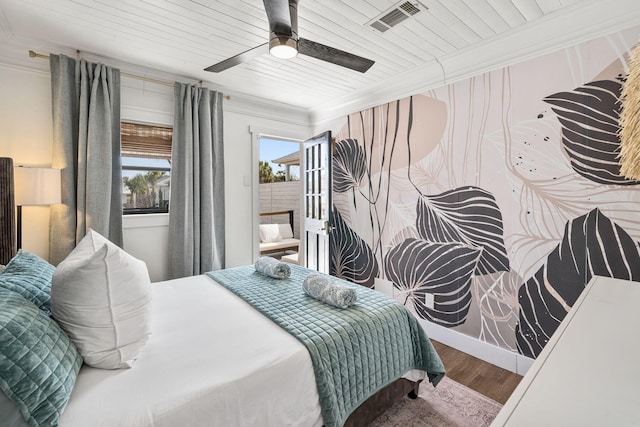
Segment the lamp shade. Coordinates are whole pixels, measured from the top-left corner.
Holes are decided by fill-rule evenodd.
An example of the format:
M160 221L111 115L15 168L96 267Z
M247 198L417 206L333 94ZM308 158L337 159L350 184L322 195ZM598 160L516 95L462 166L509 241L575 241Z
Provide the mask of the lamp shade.
M19 206L30 205L45 205L61 203L61 175L59 169L32 167L14 167L14 174L15 196L15 204Z

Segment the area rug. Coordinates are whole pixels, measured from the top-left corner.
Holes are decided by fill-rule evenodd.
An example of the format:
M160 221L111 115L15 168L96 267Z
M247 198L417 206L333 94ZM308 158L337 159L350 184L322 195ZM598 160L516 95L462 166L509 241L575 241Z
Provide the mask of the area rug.
M502 405L479 393L446 377L445 377L436 388L427 383L423 383L420 388L419 398L414 400L405 397L375 420L370 427L407 427L411 426L430 427L472 427L489 426L500 410Z

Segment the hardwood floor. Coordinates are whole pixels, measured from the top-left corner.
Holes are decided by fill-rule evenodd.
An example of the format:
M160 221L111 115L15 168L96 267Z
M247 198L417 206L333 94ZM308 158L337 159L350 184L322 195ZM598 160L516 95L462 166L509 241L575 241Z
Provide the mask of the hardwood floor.
M447 372L447 376L455 381L464 385L502 404L504 404L523 377L510 371L503 369L436 341L432 340L434 346L439 354Z

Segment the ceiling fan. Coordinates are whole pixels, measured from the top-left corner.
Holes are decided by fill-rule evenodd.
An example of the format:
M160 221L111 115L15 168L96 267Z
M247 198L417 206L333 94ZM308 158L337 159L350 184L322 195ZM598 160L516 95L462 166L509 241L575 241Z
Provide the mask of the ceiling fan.
M363 73L367 71L374 63L374 61L328 46L302 38L298 37L297 0L263 0L269 24L270 33L268 42L227 59L206 68L205 71L220 72L239 64L246 62L268 52L272 55L279 58L292 58L299 54L306 55Z

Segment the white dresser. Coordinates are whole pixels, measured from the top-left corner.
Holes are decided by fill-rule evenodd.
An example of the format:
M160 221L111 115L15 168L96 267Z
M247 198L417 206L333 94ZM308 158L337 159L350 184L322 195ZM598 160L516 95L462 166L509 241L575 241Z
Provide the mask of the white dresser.
M571 426L640 426L640 283L596 276L590 282L494 421L492 426L534 427Z

